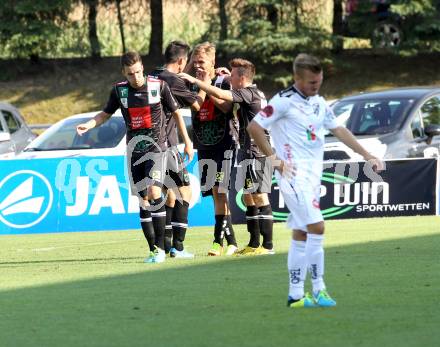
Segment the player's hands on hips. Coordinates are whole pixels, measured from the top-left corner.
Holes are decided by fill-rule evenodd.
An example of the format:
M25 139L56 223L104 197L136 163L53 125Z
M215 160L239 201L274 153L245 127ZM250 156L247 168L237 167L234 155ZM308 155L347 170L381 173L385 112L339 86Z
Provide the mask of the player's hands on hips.
M185 80L187 80L189 83L194 84L196 80L196 78L186 73L185 73L182 72L178 74L178 76Z
M383 171L384 167L384 163L381 160L374 156L370 154L364 157L364 158L371 166L375 172L378 172Z

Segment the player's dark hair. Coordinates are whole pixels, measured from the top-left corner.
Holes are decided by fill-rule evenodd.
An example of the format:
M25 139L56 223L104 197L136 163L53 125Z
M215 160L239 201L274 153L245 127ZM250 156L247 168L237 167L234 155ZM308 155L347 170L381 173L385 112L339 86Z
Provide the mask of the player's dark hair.
M251 62L247 60L239 58L235 58L230 61L229 64L231 68L237 68L238 75L246 77L246 79L250 82L252 82L255 74L255 65Z
M300 53L296 58L293 64L293 70L294 74L301 74L302 71L307 70L313 73L317 74L321 72L322 72L322 66L318 58L315 57L311 55L303 53Z
M190 46L184 42L179 40L175 40L175 41L170 42L167 46L165 50L164 55L165 64L169 64L176 63L179 59L183 57L187 57L190 50Z
M142 60L140 54L136 52L132 51L125 53L122 55L120 60L122 69L124 69L125 65L127 67L129 67L139 62L142 63Z

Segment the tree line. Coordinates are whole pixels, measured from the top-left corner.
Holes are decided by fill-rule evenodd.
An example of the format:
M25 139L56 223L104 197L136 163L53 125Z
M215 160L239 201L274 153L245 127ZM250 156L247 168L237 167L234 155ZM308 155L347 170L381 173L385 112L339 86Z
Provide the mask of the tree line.
M256 57L263 62L275 62L290 59L292 52L303 50L332 50L337 52L343 49L343 36L374 38L375 34L378 40L376 44L388 45L390 49L404 49L413 51L440 51L440 0L259 0L192 0L199 3L208 24L207 31L200 33L200 40L208 39L216 42L220 50L244 56ZM96 59L102 56L100 40L97 29L97 15L100 8L111 5L116 12L122 51L127 51L125 27L133 20L122 12L121 6L128 6L131 0L1 0L0 5L0 43L7 58L22 57L37 61L48 53L54 51L70 18L71 13L80 5L87 11L87 39L90 47L88 55ZM153 58L161 55L164 42L164 0L138 0L149 9L149 18L144 19L151 29L147 54Z

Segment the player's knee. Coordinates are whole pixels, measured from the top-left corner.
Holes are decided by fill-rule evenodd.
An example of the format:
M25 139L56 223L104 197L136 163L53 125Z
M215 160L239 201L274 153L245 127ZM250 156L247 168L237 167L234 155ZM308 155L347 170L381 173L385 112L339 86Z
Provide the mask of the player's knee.
M269 205L269 201L268 196L266 193L256 193L252 195L253 199L253 200L258 207Z
M192 196L191 187L189 186L182 186L184 187L179 187L179 191L183 200L188 202L190 201Z
M301 230L293 230L292 237L293 240L298 241L306 241L307 237L307 233L305 231Z
M243 200L246 206L254 206L255 204L253 197L251 194L243 194Z
M312 234L316 234L320 235L324 234L325 227L324 226L324 222L318 222L320 223L311 224L307 226L308 232Z

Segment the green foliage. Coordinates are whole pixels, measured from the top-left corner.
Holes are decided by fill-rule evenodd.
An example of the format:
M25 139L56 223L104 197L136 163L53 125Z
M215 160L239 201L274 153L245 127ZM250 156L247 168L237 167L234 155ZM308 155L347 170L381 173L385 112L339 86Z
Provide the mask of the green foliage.
M72 4L72 0L3 0L0 4L0 37L0 42L4 47L4 51L15 57L23 57L32 56L37 57L50 51L57 46L61 31L61 24L66 21L67 16Z
M440 51L440 23L439 19L440 15L440 2L437 0L397 0L391 7L391 11L402 17L402 25L404 32L404 40L402 48L406 51L418 51L416 52L424 51L429 52Z
M238 34L235 38L224 41L219 44L219 49L229 56L242 56L247 57L258 63L269 64L287 62L291 62L294 56L297 52L306 50L310 52L317 51L330 46L330 36L320 28L313 28L307 22L302 23L301 19L298 15L300 1L270 0L249 0L243 8L241 14L242 19L238 25Z

